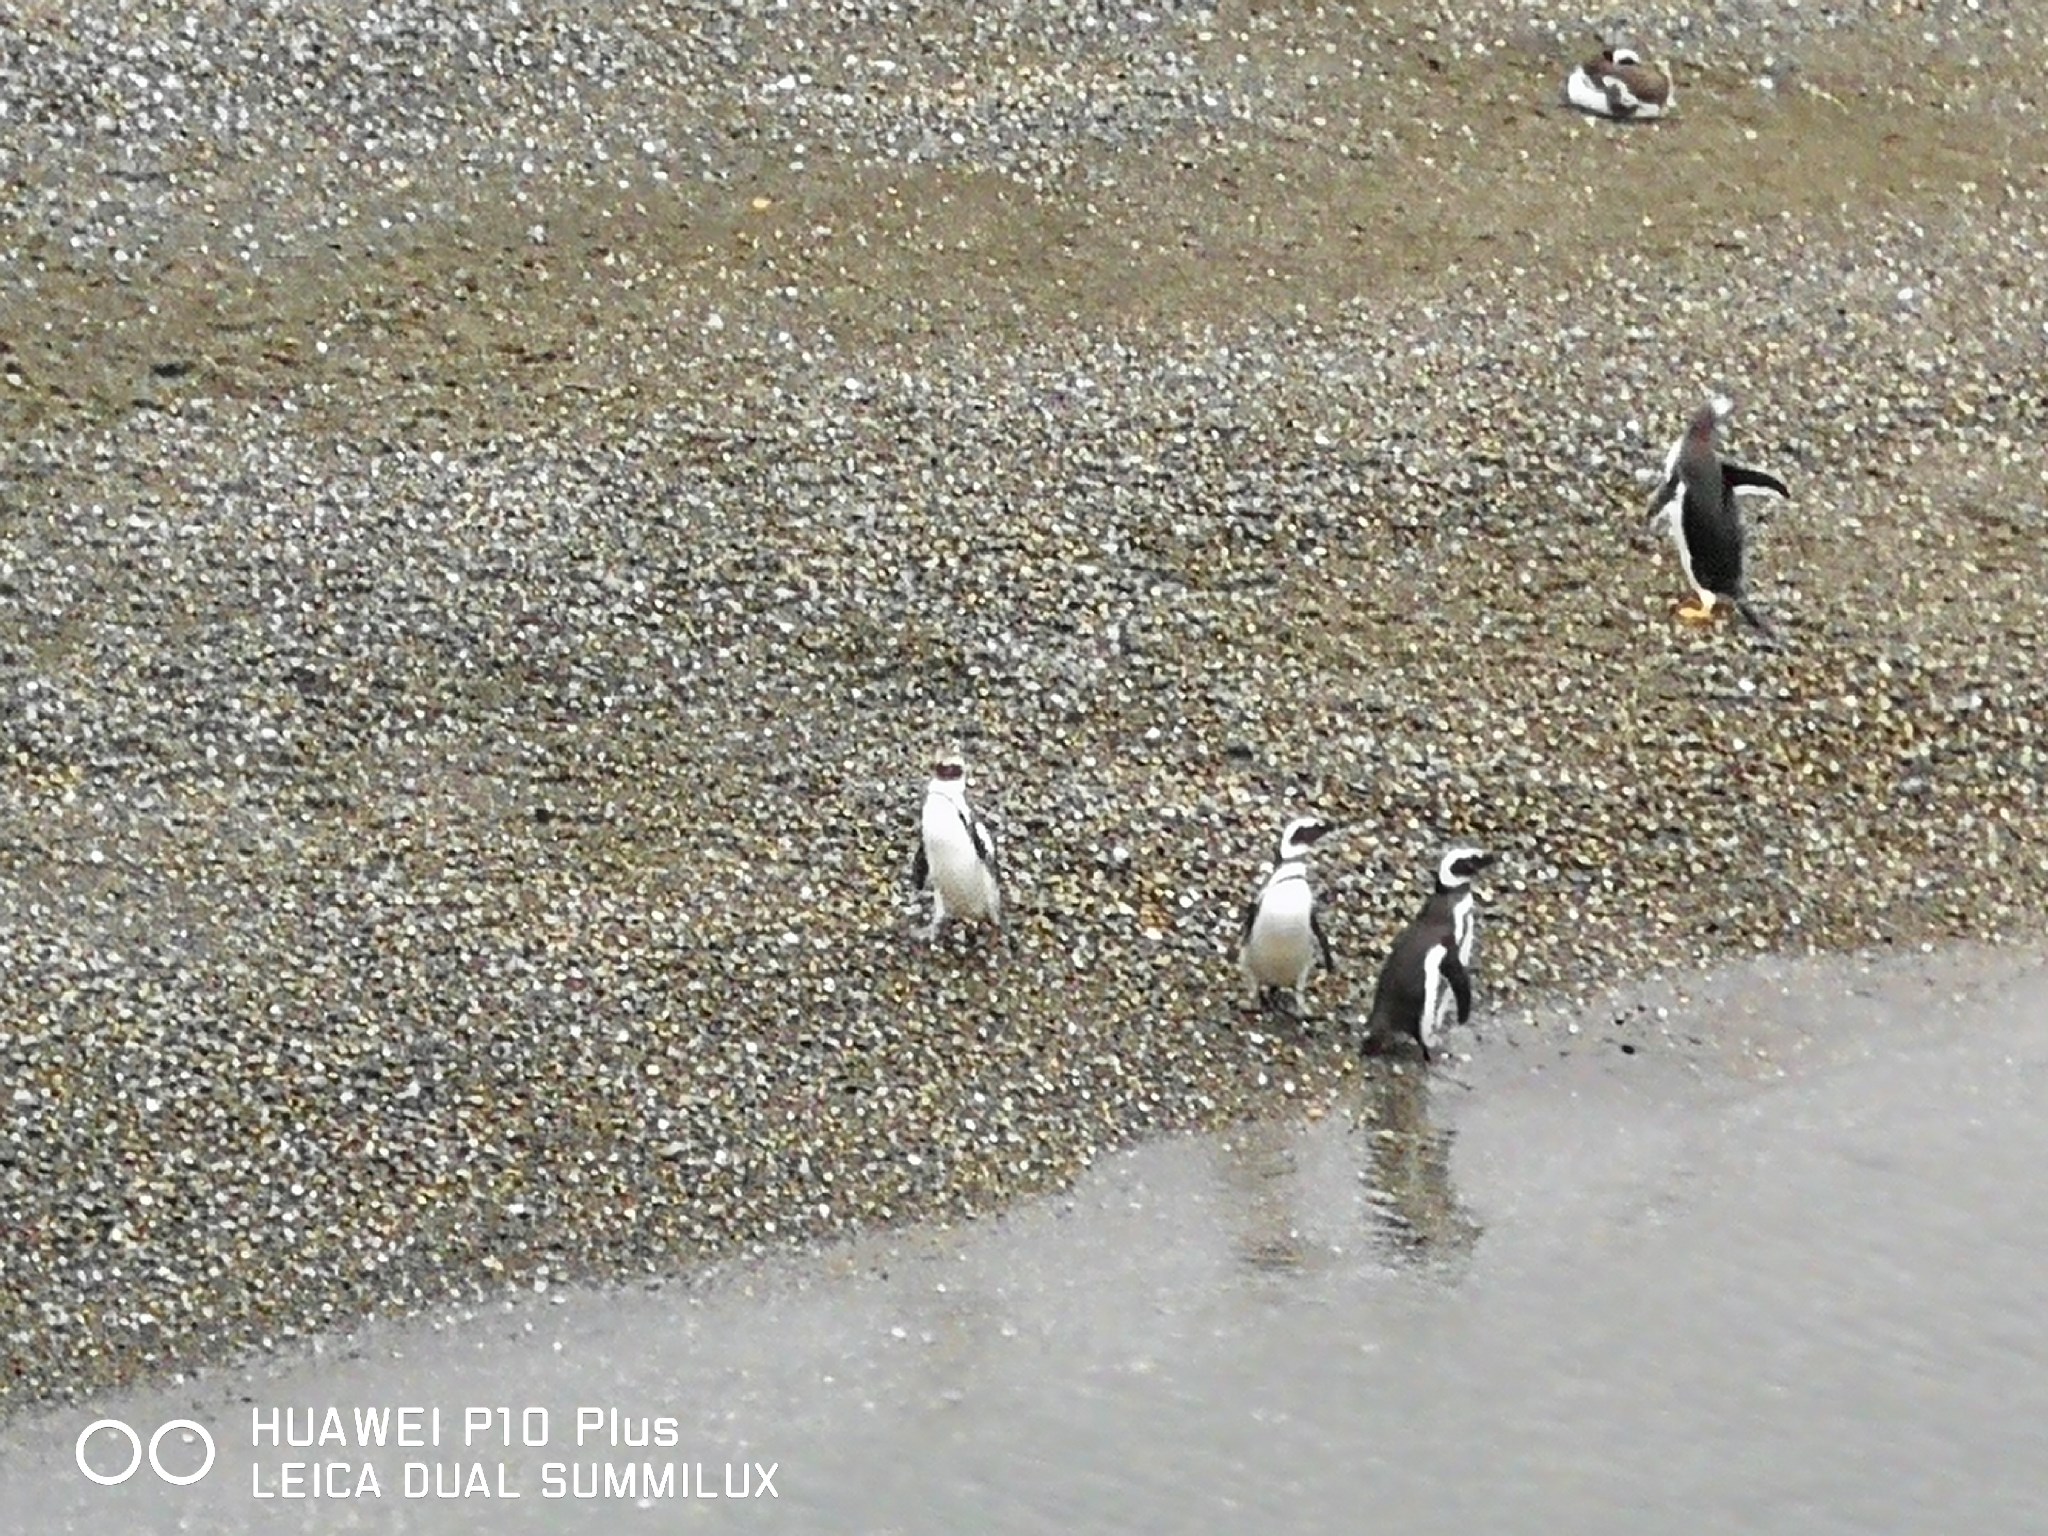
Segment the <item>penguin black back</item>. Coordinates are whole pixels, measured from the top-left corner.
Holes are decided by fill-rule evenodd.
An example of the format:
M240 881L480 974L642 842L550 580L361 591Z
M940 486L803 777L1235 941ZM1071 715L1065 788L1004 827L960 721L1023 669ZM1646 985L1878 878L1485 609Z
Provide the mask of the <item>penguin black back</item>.
M1404 1038L1414 1040L1426 1062L1432 1060L1435 1022L1446 988L1456 1000L1458 1022L1468 1021L1472 1004L1471 978L1458 954L1457 936L1450 918L1433 899L1430 908L1399 935L1380 973L1361 1048L1367 1054L1381 1054Z
M1398 935L1380 974L1362 1045L1368 1055L1382 1052L1405 1037L1420 1046L1425 1062L1432 1059L1435 1039L1447 1022L1453 1003L1459 1023L1468 1021L1472 1004L1471 965L1476 934L1473 879L1496 862L1495 856L1472 846L1448 848L1437 865L1433 889L1416 918Z
M1687 576L1709 604L1712 597L1727 600L1750 625L1768 637L1772 630L1750 601L1746 589L1747 532L1736 499L1737 490L1756 490L1789 497L1787 486L1772 475L1723 459L1714 444L1719 424L1733 406L1720 396L1703 405L1670 455L1664 481L1650 508L1654 520L1675 495L1679 500L1672 529Z

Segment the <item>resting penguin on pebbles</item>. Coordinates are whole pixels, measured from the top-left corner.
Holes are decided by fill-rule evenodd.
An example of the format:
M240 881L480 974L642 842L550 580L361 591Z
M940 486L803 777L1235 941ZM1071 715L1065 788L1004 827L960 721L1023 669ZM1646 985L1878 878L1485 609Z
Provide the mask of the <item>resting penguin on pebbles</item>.
M1458 1023L1468 1021L1472 1005L1472 963L1476 946L1476 903L1470 882L1495 862L1494 856L1468 846L1449 849L1439 861L1434 889L1418 916L1399 934L1381 971L1361 1047L1365 1054L1382 1054L1404 1038L1415 1041L1426 1063L1431 1061L1454 1008Z
M949 755L936 762L923 804L920 839L909 871L912 885L920 891L928 886L934 891L933 918L918 937L934 940L948 917L987 921L1002 934L1002 907L997 846L990 828L974 815L967 802L965 762L957 755Z
M1774 476L1721 458L1715 447L1716 430L1732 409L1732 401L1718 396L1709 400L1694 416L1685 434L1673 445L1667 457L1663 479L1648 508L1649 528L1665 521L1687 582L1698 596L1697 607L1681 597L1675 615L1688 625L1712 623L1716 599L1726 599L1746 621L1767 637L1773 632L1746 597L1745 578L1747 535L1735 498L1738 492L1759 492L1789 498L1789 488Z
M1645 64L1633 49L1605 48L1599 56L1575 68L1566 82L1565 99L1570 106L1592 114L1620 121L1652 120L1668 114L1675 105L1675 94L1668 74L1657 67Z
M1313 817L1298 817L1288 822L1280 835L1276 864L1244 912L1239 939L1239 964L1252 990L1250 1007L1270 1010L1279 992L1291 991L1296 1019L1306 1019L1305 985L1319 960L1325 971L1335 971L1330 947L1321 927L1308 865L1310 850L1319 839L1334 830L1332 823Z

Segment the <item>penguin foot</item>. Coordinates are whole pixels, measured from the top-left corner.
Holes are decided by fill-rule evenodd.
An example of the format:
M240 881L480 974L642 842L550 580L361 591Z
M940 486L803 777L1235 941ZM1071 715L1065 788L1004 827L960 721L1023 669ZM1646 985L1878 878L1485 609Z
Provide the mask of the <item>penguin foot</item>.
M1317 1016L1307 1012L1304 1004L1284 986L1260 986L1240 1010L1263 1017L1279 1016L1298 1023L1312 1022Z
M1422 1062L1428 1066L1434 1058L1430 1047L1414 1035L1401 1031L1374 1031L1366 1034L1358 1044L1361 1057L1409 1056L1419 1051Z
M1709 627L1717 621L1717 609L1712 606L1702 606L1695 597L1689 595L1678 600L1673 609L1673 616L1680 624L1692 627Z

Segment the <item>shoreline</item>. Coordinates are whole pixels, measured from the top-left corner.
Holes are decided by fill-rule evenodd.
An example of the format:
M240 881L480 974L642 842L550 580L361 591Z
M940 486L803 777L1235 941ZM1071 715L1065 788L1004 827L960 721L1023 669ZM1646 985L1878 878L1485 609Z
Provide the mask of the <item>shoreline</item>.
M1726 1275L1681 1276L1665 1310L1680 1318L1721 1286L1786 1293L1831 1245L1812 1246L1811 1189L1786 1203L1787 1167L1751 1151L1765 1133L1787 1166L1859 1161L1890 1145L1882 1127L1890 1101L1866 1103L1857 1085L1898 1087L1890 1062L1957 1059L1920 1025L1922 1001L1990 1040L1989 1028L2022 999L2019 1070L2044 1060L2048 948L1786 961L1772 956L1621 987L1572 1020L1525 1034L1529 1049L1493 1047L1469 1068L1476 1091L1381 1074L1326 1114L1152 1141L1104 1158L1073 1187L964 1228L920 1225L727 1264L653 1286L621 1283L499 1297L405 1321L375 1321L321 1343L94 1400L91 1413L154 1424L168 1415L211 1426L225 1469L195 1497L165 1501L158 1489L123 1490L139 1531L207 1515L209 1530L270 1530L282 1444L267 1454L237 1427L286 1410L308 1427L329 1405L500 1403L547 1407L559 1425L546 1450L319 1452L379 1466L398 1496L395 1457L495 1465L524 1503L491 1501L503 1518L605 1528L605 1505L547 1504L531 1497L568 1457L618 1458L603 1440L575 1451L567 1427L594 1404L672 1417L677 1448L623 1450L658 1465L663 1456L778 1459L790 1529L846 1497L891 1506L904 1486L891 1478L862 1478L880 1443L927 1447L917 1476L940 1478L948 1454L974 1461L966 1423L1034 1456L1084 1453L1046 1419L1047 1406L1107 1415L1123 1392L1186 1401L1180 1379L1215 1368L1220 1339L1261 1401L1313 1368L1297 1357L1331 1349L1327 1320L1357 1327L1342 1355L1441 1358L1459 1384L1449 1395L1501 1390L1483 1371L1496 1347L1540 1361L1550 1387L1524 1382L1522 1392L1580 1390L1558 1360L1607 1381L1618 1367L1589 1343L1604 1327L1627 1360L1649 1347L1634 1323L1606 1317L1604 1304L1565 1308L1584 1336L1530 1338L1515 1316L1586 1275L1589 1240L1618 1271L1604 1289L1629 1293L1668 1211L1755 1204L1776 1282L1725 1259ZM108 1490L86 1487L67 1470L83 1409L47 1406L0 1421L0 1486L57 1531L106 1515ZM1995 1104L2003 1114L2024 1099L1996 1060L1942 1079L1972 1081L1968 1114L1936 1116L1948 1142ZM1926 1175L1886 1159L1875 1175L1918 1220L1962 1224ZM1767 1408L1772 1385L1744 1404L1739 1367L1717 1393L1680 1398L1719 1435ZM1804 1356L1798 1379L1829 1380L1895 1359L1891 1343L1866 1358L1833 1333L1824 1365ZM1439 1413L1445 1383L1386 1364L1367 1383ZM1086 1528L1106 1528L1111 1508L1159 1497L1137 1474L1100 1488ZM1143 1470L1165 1454L1150 1432L1099 1454ZM1042 1477L1008 1486L1005 1519L1044 1501ZM440 1501L421 1529L465 1529L474 1506ZM1648 1498L1656 1479L1589 1484L1617 1511L1627 1487ZM1860 1273L1855 1252L1830 1257L1830 1282L1807 1279L1817 1293ZM1780 1321L1813 1349L1813 1302ZM1495 1497L1526 1497L1525 1478L1479 1480ZM1960 1253L1954 1279L1996 1291ZM1441 1491L1422 1472L1420 1509L1438 1508ZM1917 1315L1917 1285L1895 1280L1907 1316ZM1845 1315L1852 1330L1867 1316L1859 1293ZM1227 1411L1198 1432L1233 1433ZM1218 1330L1216 1318L1237 1316L1241 1329Z
M1589 1092L1664 1106L1616 1134L1665 1134L1661 1117L1688 1103L1701 1111L1859 1061L1869 1048L1859 1032L1833 1026L1834 1002L1927 989L1948 1009L1983 1012L1988 1000L2048 974L2048 935L2020 944L1923 946L1917 951L1732 958L1700 971L1648 974L1596 993L1560 994L1484 1017L1482 1038L1465 1036L1448 1069L1382 1062L1338 1075L1316 1097L1284 1098L1249 1119L1147 1135L1108 1145L1067 1180L964 1217L921 1215L828 1238L767 1241L662 1272L572 1274L469 1291L404 1313L361 1318L335 1332L212 1356L134 1382L10 1404L0 1411L0 1430L33 1437L40 1425L75 1418L82 1405L189 1405L320 1372L323 1362L410 1359L416 1341L474 1329L498 1333L523 1315L526 1331L554 1305L601 1311L613 1300L637 1308L686 1305L808 1287L814 1280L888 1271L903 1254L992 1241L1013 1219L1044 1236L1048 1219L1071 1207L1079 1190L1116 1184L1130 1159L1197 1157L1193 1149L1265 1148L1327 1136L1333 1127L1379 1132L1407 1148L1383 1169L1381 1239L1397 1264L1419 1263L1452 1278L1484 1230L1456 1193L1449 1148L1463 1138L1485 1159L1525 1160L1527 1149L1512 1126ZM1530 1181L1568 1202L1613 1175L1587 1147L1557 1152L1558 1167ZM1292 1266L1300 1235L1275 1233L1272 1262ZM1246 1263L1263 1265L1257 1235L1247 1237ZM1497 1121L1482 1137L1473 1116Z

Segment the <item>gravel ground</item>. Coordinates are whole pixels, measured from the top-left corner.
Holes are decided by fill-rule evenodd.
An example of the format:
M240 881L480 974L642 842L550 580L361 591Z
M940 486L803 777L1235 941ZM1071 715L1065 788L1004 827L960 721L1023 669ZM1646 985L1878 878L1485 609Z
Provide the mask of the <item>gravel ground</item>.
M2048 774L2044 7L1730 3L1599 16L1553 5L1338 8L842 2L836 5L0 4L0 882L0 1410L164 1376L353 1321L577 1278L639 1275L888 1221L987 1211L1138 1135L1326 1106L1360 1070L1345 1047L1385 944L1452 836L1497 848L1480 963L1484 1014L1727 953L2040 938ZM1728 449L1793 483L1758 525L1753 591L1786 643L1674 627L1671 557L1634 541L1651 471L1702 396L1737 395ZM1339 964L1314 1032L1244 1019L1229 943L1281 820L1311 807L1348 824L1320 859ZM915 943L903 875L928 760L957 740L1006 832L1013 951ZM1672 63L1680 115L1632 130L1581 120L1555 104L1568 65L1616 33Z

